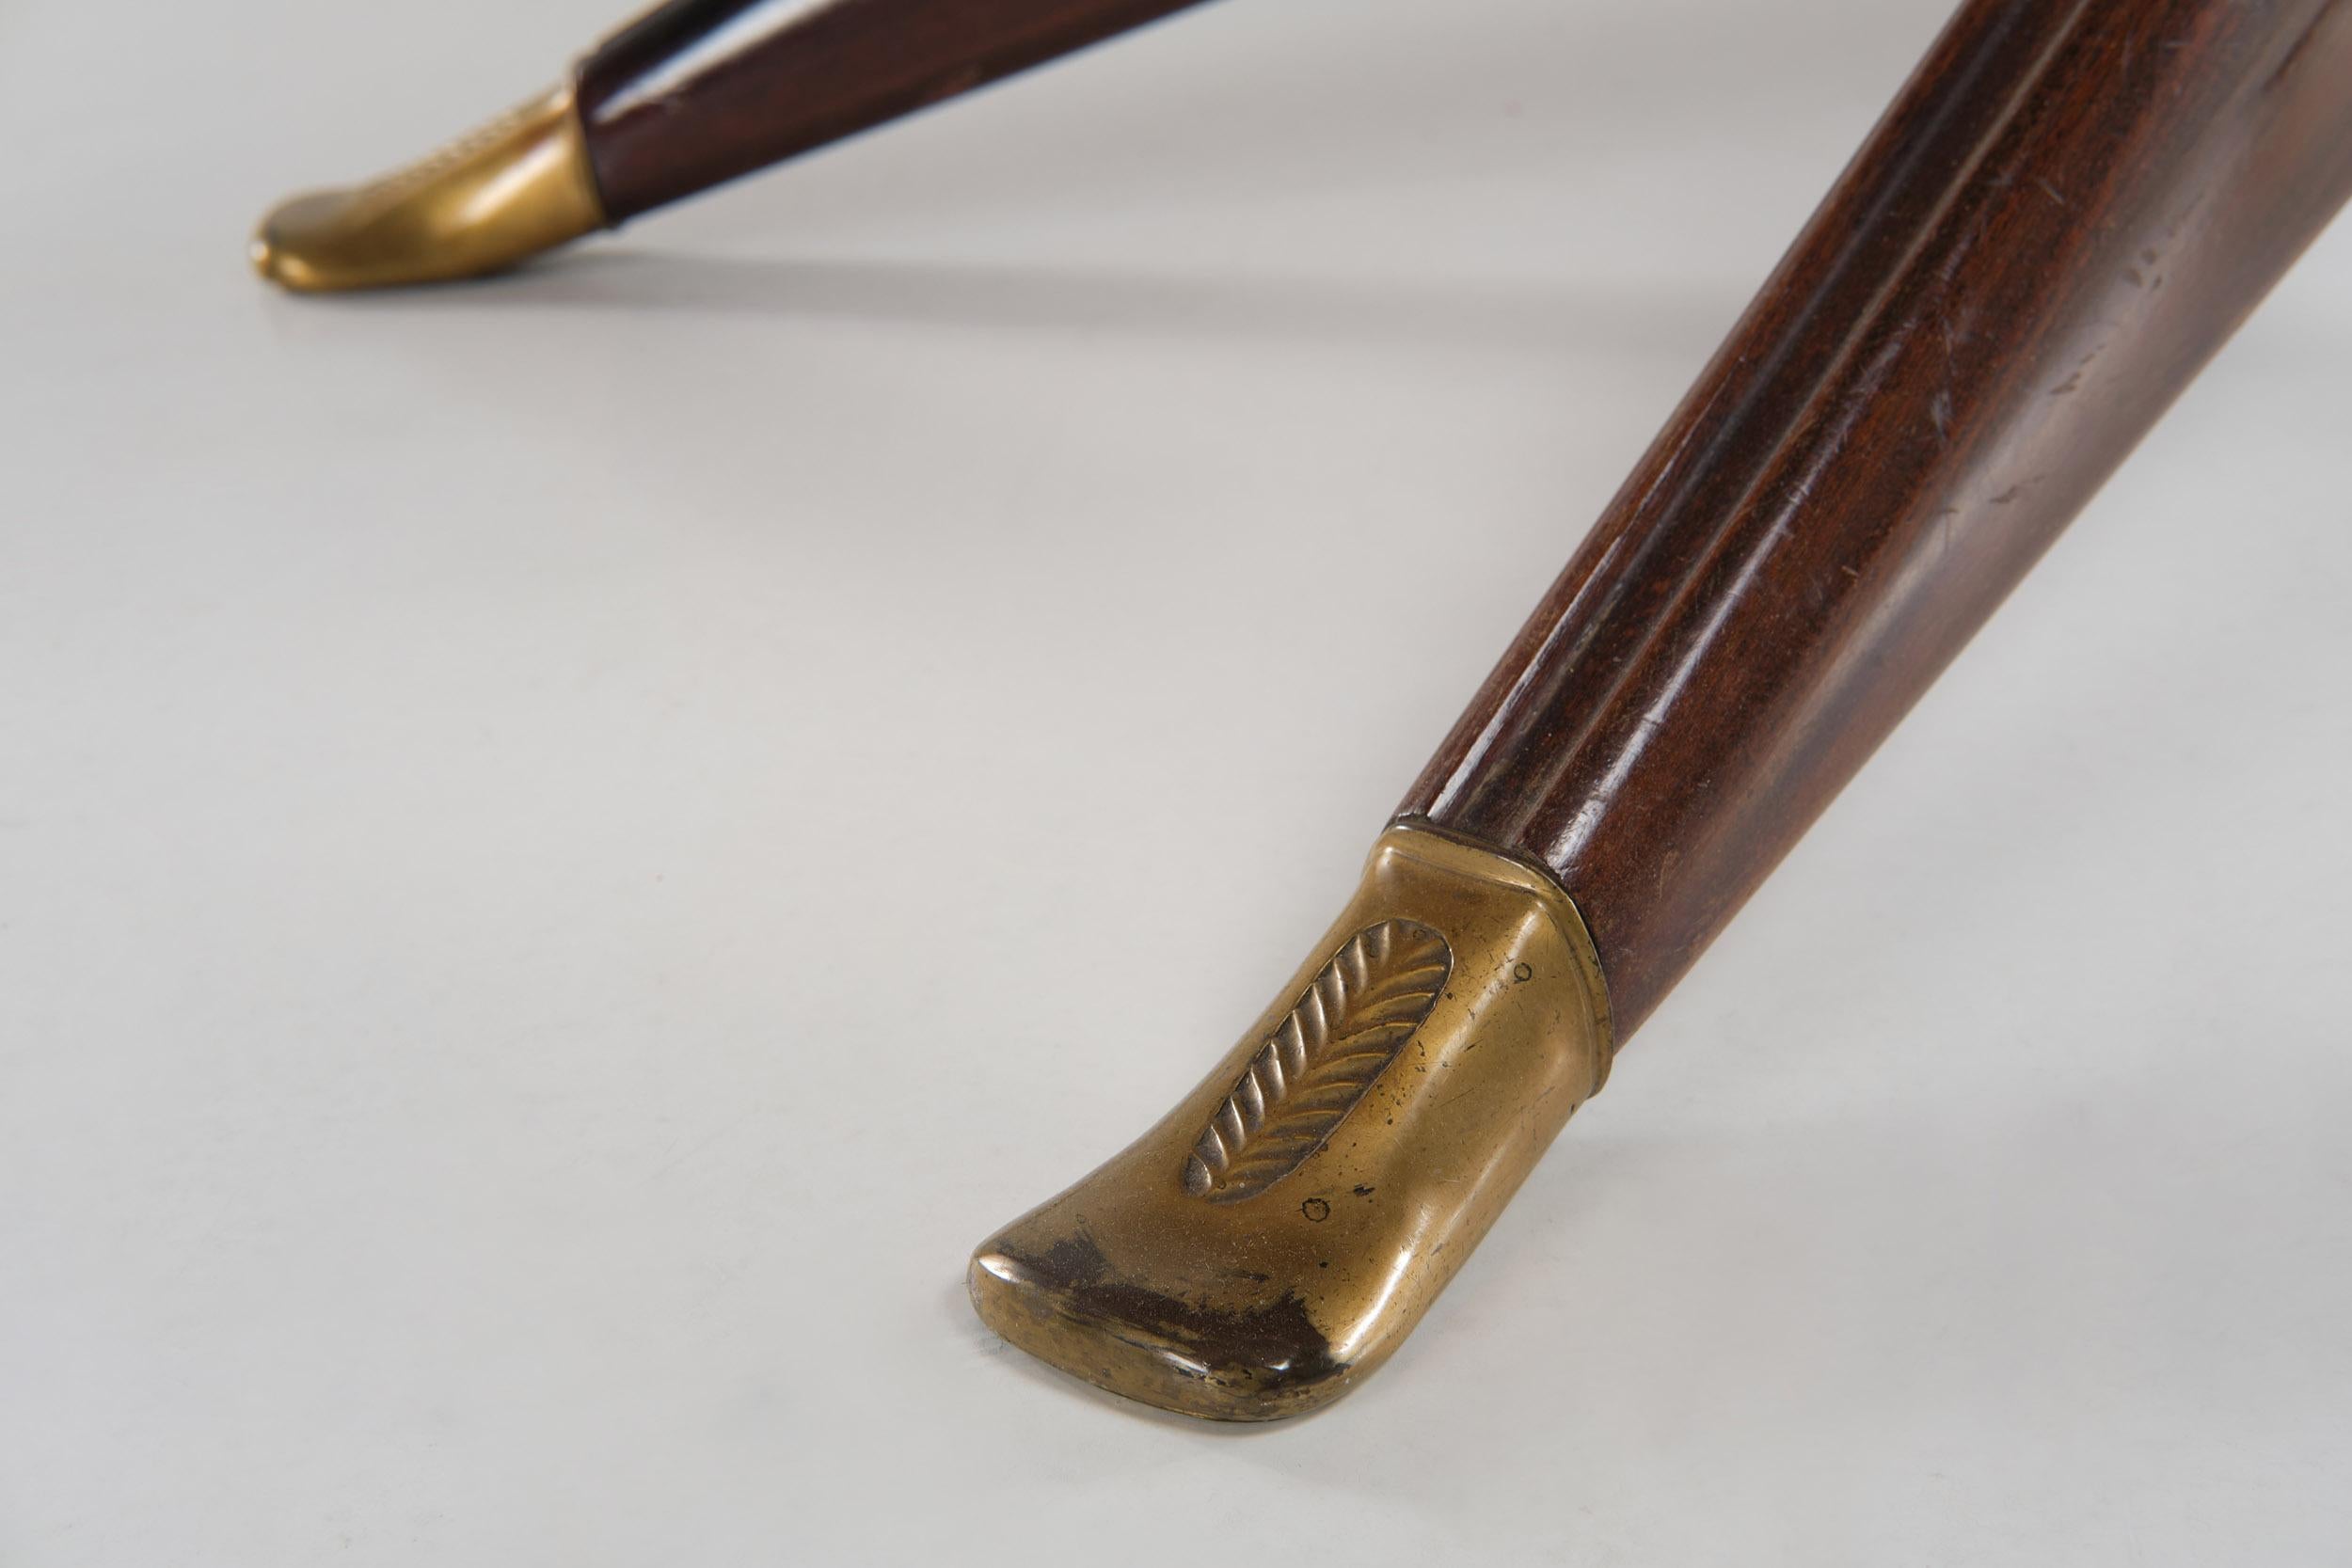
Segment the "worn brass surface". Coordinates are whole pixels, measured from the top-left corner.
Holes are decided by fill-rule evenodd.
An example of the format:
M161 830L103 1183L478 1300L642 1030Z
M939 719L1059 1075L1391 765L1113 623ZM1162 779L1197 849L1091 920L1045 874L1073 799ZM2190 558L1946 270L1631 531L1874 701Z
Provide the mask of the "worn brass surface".
M1179 1106L1124 1152L977 1248L967 1279L978 1314L1007 1339L1078 1377L1154 1406L1216 1419L1264 1420L1305 1412L1334 1400L1391 1354L1465 1259L1576 1107L1601 1086L1613 1049L1605 986L1583 922L1554 882L1518 862L1425 829L1397 826L1379 839L1355 898L1275 1005Z
M566 87L524 105L418 164L363 186L298 196L266 216L250 245L253 263L262 276L296 292L334 292L443 281L499 271L605 225L571 92Z

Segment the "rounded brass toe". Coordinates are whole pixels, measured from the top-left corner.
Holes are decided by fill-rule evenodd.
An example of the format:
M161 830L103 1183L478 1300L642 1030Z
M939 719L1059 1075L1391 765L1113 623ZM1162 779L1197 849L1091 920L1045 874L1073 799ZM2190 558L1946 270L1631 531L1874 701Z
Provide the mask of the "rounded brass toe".
M1605 983L1581 914L1548 876L1495 850L1402 824L1379 840L1356 895L1284 995L1171 1114L1088 1178L981 1243L966 1272L977 1314L1009 1343L1104 1389L1168 1411L1226 1421L1270 1421L1324 1407L1361 1382L1411 1332L1576 1107L1600 1086L1613 1048Z
M335 288L335 219L349 204L349 193L310 193L289 199L267 215L250 243L250 258L257 273L265 279L302 293Z
M250 261L262 277L292 291L310 293L391 287L460 279L500 271L605 226L571 92L563 87L525 105L418 164L367 185L294 197L267 214L250 244Z

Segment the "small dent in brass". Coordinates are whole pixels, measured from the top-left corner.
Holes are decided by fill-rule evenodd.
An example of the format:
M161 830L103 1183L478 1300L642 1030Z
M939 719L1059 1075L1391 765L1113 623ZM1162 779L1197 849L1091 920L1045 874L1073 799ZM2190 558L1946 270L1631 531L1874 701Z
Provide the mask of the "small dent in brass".
M1303 1216L1311 1223L1321 1224L1329 1218L1330 1205L1326 1199L1319 1197L1306 1199L1300 1206Z
M1516 983L1524 983L1533 979L1534 971L1531 965L1523 961L1514 965L1513 977Z

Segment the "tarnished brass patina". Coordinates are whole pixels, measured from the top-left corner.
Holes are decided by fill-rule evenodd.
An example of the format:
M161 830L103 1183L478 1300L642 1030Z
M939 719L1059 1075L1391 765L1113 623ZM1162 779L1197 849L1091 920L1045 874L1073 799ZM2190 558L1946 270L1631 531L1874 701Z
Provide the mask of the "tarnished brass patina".
M969 1267L969 1289L981 1318L1015 1345L1103 1387L1161 1408L1223 1420L1265 1420L1310 1411L1340 1396L1394 1351L1466 1259L1575 1109L1601 1086L1612 1054L1607 992L1588 933L1573 904L1547 876L1517 861L1423 828L1396 826L1379 839L1353 901L1271 1009L1177 1108L1122 1154L979 1246Z
M262 276L293 290L309 293L357 290L450 280L499 271L606 225L571 92L562 87L512 112L421 163L363 186L298 196L269 214L251 243L251 260Z

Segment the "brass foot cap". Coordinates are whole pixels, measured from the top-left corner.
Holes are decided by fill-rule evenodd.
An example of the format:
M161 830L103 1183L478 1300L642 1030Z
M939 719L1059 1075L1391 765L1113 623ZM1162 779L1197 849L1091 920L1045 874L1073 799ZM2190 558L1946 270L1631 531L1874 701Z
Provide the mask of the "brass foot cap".
M602 227L604 221L571 92L564 87L535 100L416 165L366 185L295 197L267 214L250 245L252 263L262 277L296 292L336 292L445 281L494 273Z
M1220 1420L1263 1421L1311 1411L1339 1397L1386 1358L1421 1319L1575 1108L1600 1086L1612 1049L1605 990L1588 935L1571 902L1543 875L1514 861L1430 832L1398 827L1380 839L1355 899L1278 1003L1176 1110L1105 1166L982 1243L970 1263L967 1283L979 1316L1012 1344L1102 1387L1161 1408Z

